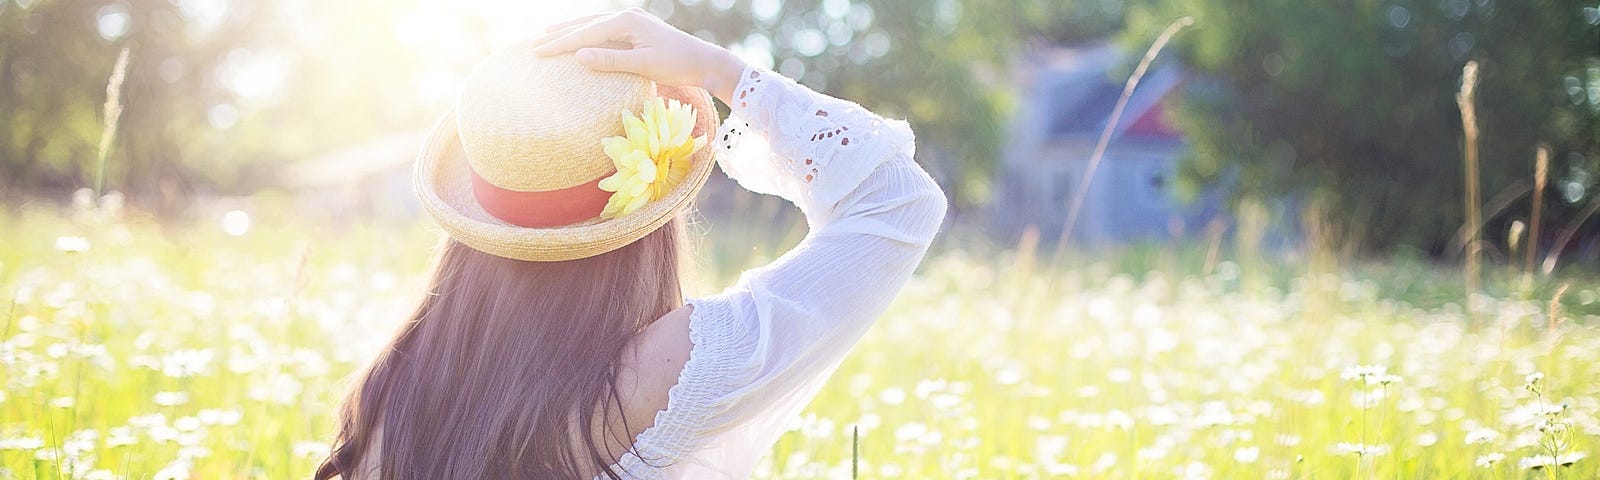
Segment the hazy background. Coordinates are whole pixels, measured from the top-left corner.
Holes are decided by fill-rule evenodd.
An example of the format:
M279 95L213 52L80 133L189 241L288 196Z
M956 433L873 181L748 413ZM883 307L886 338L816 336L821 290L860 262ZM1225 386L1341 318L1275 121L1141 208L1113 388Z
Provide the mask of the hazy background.
M595 2L496 0L433 1L9 0L0 3L0 191L8 205L37 201L64 202L75 188L94 185L106 119L107 80L122 48L129 52L117 134L105 152L103 190L121 192L133 207L164 216L213 217L220 198L275 198L341 219L407 217L414 208L382 206L384 196L405 197L404 168L426 129L451 103L463 75L493 49L571 15L641 5L670 22L823 91L911 121L919 135L919 154L951 194L958 221L1006 244L1037 224L1048 242L1060 230L1060 210L1077 179L1063 176L1050 191L1007 201L1008 180L1053 164L1083 164L1088 151L1049 154L1023 149L1030 124L1073 115L1103 117L1116 96L1100 95L1104 108L1048 110L1044 119L1022 115L1028 105L1052 105L1050 91L1037 86L1053 59L1103 46L1117 52L1101 82L1117 90L1158 31L1180 16L1192 16L1196 25L1178 34L1157 64L1178 70L1179 85L1155 94L1162 108L1149 115L1170 124L1178 141L1154 186L1175 212L1211 197L1198 221L1229 232L1239 205L1264 212L1292 244L1310 218L1328 224L1354 251L1456 259L1464 242L1462 122L1455 97L1466 61L1482 64L1478 104L1486 247L1490 257L1510 258L1512 230L1528 236L1537 145L1550 147L1537 249L1541 263L1548 251L1563 249L1571 262L1600 265L1600 219L1593 217L1600 174L1600 12L1593 1L1426 0L1339 2L1104 0L899 1L806 0ZM255 211L304 213L257 200ZM1195 237L1201 229L1165 229L1160 236ZM1124 243L1150 235L1114 235L1096 243ZM1116 212L1115 197L1089 209ZM1104 118L1089 118L1086 129L1098 133ZM1049 204L1058 208L1016 208L1016 203Z
M678 26L817 89L913 124L919 160L951 195L951 216L915 275L756 469L754 478L1597 478L1600 468L1600 225L1600 4L1593 0L700 0L641 4ZM574 15L635 5L564 0L0 0L0 471L0 478L306 478L327 453L347 387L423 300L442 233L414 202L410 168L429 127L448 110L465 74L494 49ZM684 281L687 296L714 293L799 240L807 227L791 204L746 192L716 172L691 215L697 274ZM1183 17L1193 22L1172 36L1112 121L1130 75L1158 34ZM1478 65L1474 94L1460 99L1467 64Z

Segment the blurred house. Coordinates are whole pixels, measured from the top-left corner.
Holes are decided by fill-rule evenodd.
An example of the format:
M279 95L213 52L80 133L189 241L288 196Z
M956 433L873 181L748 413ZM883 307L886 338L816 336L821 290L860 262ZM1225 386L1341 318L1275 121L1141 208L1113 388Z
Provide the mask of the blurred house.
M1018 67L1019 107L1004 151L993 218L1002 233L1014 236L1032 225L1043 237L1054 239L1062 228L1075 190L1084 176L1097 141L1108 122L1133 62L1123 50L1108 43L1081 47L1035 47L1024 55ZM1142 79L1113 130L1111 141L1091 183L1071 238L1078 245L1101 245L1202 234L1213 220L1223 214L1221 196L1212 191L1187 204L1179 201L1172 193L1176 167L1186 148L1182 134L1166 121L1165 109L1189 76L1176 62L1157 62Z
M286 172L286 186L293 192L293 203L297 212L307 218L344 222L359 220L408 220L420 216L420 208L412 188L412 172L415 159L427 136L426 129L395 133L342 146L291 165Z

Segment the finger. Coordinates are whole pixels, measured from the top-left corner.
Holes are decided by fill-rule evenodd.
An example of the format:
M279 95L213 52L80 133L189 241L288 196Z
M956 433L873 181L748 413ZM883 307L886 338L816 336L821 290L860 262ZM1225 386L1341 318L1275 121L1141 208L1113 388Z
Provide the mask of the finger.
M566 22L548 27L546 33L535 38L530 42L532 47L537 48L551 41L562 37L570 33L606 19L616 14L599 14Z
M645 55L643 50L621 50L601 48L583 48L576 51L575 57L579 64L591 69L599 71L614 72L642 73Z
M535 54L543 56L547 56L570 52L580 48L594 46L613 41L620 41L627 42L631 37L631 29L626 26L619 14L586 24L547 42L535 48Z
M588 15L576 18L550 25L544 28L544 32L549 33L567 29L571 27L585 24L605 16L612 15L612 13L601 13L597 14Z
M537 37L530 41L530 46L536 49L541 46L548 43L553 40L560 38L572 32L585 26L587 24L571 25L555 31L546 33Z

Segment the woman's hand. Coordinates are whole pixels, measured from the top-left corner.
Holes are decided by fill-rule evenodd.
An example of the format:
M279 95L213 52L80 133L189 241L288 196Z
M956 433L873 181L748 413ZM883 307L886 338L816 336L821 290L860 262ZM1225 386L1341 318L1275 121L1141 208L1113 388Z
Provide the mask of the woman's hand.
M641 75L658 83L674 86L699 86L730 105L732 92L746 64L730 52L677 29L643 10L635 8L620 12L583 17L548 27L545 35L534 40L535 52L543 57L576 51L576 59L582 65L595 70L625 72Z

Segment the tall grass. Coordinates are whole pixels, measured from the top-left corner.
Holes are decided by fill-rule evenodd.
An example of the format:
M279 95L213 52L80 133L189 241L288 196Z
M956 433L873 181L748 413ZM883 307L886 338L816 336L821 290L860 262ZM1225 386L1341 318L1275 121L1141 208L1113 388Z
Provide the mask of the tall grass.
M1185 27L1194 25L1193 17L1185 16L1168 25L1147 50L1126 83L1098 139L1085 171L1068 203L1068 211L1058 238L1054 258L1059 258L1063 255L1097 169L1102 160L1125 107L1149 67L1172 37Z
M1479 291L1482 248L1481 234L1482 225L1478 155L1478 144L1479 130L1475 111L1476 91L1478 80L1478 65L1476 61L1468 61L1463 68L1461 86L1456 98L1461 115L1464 135L1463 160L1465 190L1464 203L1467 228L1469 232L1463 271L1465 285L1468 297L1467 308L1469 312L1476 312L1471 297Z
M1543 200L1548 178L1549 150L1549 145L1539 145L1536 150L1535 161L1533 194L1531 199L1530 226L1524 264L1524 272L1529 275L1534 274L1535 263L1539 247L1539 236L1542 229L1542 220Z
M106 100L103 106L103 116L102 133L98 146L94 174L94 197L98 200L104 193L104 182L106 162L114 143L124 106L121 100L121 92L126 76L126 71L130 50L125 46L120 52L114 64L112 72L108 79L106 89Z
M1136 246L1094 257L1070 256L1059 270L1033 264L1028 253L955 243L935 252L756 471L757 478L1394 478L1595 478L1600 427L1600 366L1591 360L1600 347L1600 285L1593 278L1539 277L1535 281L1571 283L1565 293L1535 298L1485 295L1483 314L1506 328L1504 333L1467 322L1457 272L1420 265L1365 265L1343 258L1335 269L1198 244ZM80 234L84 227L50 214L0 215L0 231L9 232L0 255L0 287L12 300L0 348L5 387L0 405L0 469L21 478L304 478L326 450L335 408L350 375L366 362L421 297L436 229L350 225L337 228L288 223L262 215L247 236L228 236L215 224L157 226L116 220L88 232L93 249L57 248L55 236ZM744 267L772 258L771 252L752 252L744 236L710 235L715 274L687 287L691 294L716 293ZM1558 443L1537 429L1551 407L1564 406L1557 421L1574 434ZM1485 275L1486 292L1504 291L1518 274ZM1522 388L1532 373L1542 374L1538 394Z

